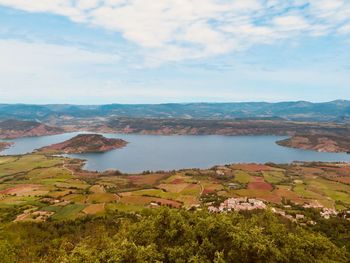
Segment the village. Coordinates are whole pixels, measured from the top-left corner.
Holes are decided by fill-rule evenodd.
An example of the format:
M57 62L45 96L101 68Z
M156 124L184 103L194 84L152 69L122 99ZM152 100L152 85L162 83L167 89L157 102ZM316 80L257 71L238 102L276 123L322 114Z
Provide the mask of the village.
M239 212L240 211L247 211L263 209L264 210L270 207L262 201L257 199L245 197L239 197L237 198L228 198L217 207L210 205L208 207L208 211L212 213L225 213L233 211ZM298 213L294 215L288 214L285 210L275 207L271 207L271 211L275 214L277 214L289 220L294 222L298 222L302 225L313 225L317 223L312 220L308 220L302 213ZM319 204L304 204L302 207L306 209L320 209L320 216L325 219L330 219L331 217L335 217L339 214L336 210L324 207ZM349 219L350 211L347 211L343 217ZM287 210L291 208L290 204L283 207Z
M241 198L231 198L227 199L222 203L221 203L219 207L209 206L208 209L211 212L238 211L246 210L265 209L267 207L264 202L256 199L244 197L239 197Z

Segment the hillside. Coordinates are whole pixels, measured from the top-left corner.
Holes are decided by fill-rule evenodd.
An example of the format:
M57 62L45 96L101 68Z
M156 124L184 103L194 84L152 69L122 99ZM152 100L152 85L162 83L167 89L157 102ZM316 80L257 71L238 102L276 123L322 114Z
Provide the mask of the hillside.
M96 134L81 134L61 143L55 144L41 148L37 151L43 152L56 153L78 153L99 152L103 152L124 147L127 143L126 141L119 139L113 139L105 138L104 136Z
M278 145L289 147L302 149L309 150L313 150L321 152L346 152L350 153L350 137L345 137L325 135L297 135L290 138L277 142Z
M267 212L254 213L242 215L235 213L223 214L219 216L206 212L177 211L165 208L143 211L136 214L117 211L102 217L88 217L81 219L54 222L50 221L41 223L10 223L0 230L3 236L0 251L4 263L21 262L133 262L137 263L150 262L165 262L169 263L186 262L221 263L228 262L247 263L258 262L305 263L328 262L347 263L349 258L349 252L344 248L349 231L350 222L345 220L322 221L317 228L298 227L285 221L277 216Z
M72 118L84 118L101 117L106 118L113 117L166 118L204 119L279 119L301 121L324 121L349 122L350 118L350 101L340 100L321 103L314 103L303 101L299 101L272 103L262 102L212 103L179 103L157 104L120 104L98 105L39 105L7 104L0 104L0 119L9 118L13 118L39 120L46 120Z
M49 126L35 121L8 120L0 122L0 139L11 139L20 137L24 137L41 136L59 134L65 131L61 128Z
M275 120L205 120L195 119L191 120L181 119L126 118L117 118L105 122L96 120L94 123L88 124L76 122L76 126L81 129L93 131L97 132L126 133L153 134L170 135L174 134L205 135L282 135L309 134L322 134L344 136L350 135L350 125L330 123L300 122L296 122Z

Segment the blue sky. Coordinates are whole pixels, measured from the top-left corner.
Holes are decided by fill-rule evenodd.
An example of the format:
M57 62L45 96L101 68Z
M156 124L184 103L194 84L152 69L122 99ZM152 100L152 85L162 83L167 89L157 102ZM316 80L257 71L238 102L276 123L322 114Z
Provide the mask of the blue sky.
M338 99L350 99L350 1L344 0L155 0L0 0L0 103L73 103L82 104L187 102L200 101L218 102L237 101L278 101L295 100L326 101Z

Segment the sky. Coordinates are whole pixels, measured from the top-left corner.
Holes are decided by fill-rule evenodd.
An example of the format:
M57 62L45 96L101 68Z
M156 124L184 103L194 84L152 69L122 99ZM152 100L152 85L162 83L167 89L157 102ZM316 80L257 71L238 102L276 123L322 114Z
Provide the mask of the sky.
M318 102L340 99L350 100L350 0L0 0L0 103L33 103L37 104L58 103L87 104L132 103L198 102L275 101L305 100Z

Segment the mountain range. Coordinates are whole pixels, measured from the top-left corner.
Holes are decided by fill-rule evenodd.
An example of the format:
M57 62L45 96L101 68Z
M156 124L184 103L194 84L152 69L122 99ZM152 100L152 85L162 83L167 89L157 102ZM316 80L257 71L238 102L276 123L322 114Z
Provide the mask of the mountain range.
M37 105L25 104L0 104L0 119L16 119L46 121L51 119L62 118L122 117L155 118L171 118L194 119L260 119L273 120L310 121L339 122L350 123L350 101L344 100L330 101L332 102L314 103L305 101L285 102L272 103L264 102L244 102L222 103L178 103L156 104L119 104L97 105L82 105L60 104Z

